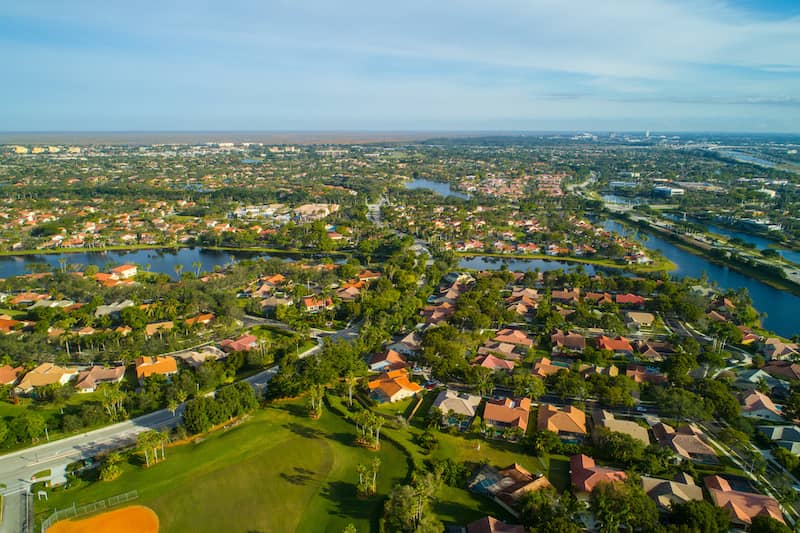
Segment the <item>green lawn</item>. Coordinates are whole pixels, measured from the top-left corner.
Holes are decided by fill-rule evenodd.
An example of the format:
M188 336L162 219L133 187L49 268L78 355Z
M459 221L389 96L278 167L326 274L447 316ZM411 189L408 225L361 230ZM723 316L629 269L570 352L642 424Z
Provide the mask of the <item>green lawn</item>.
M353 445L354 428L333 412L325 411L320 421L313 421L306 417L303 402L288 402L259 410L251 420L227 431L212 434L200 442L176 447L167 451L167 460L149 469L127 464L123 476L112 482L94 482L81 487L51 493L49 502L37 502L37 517L47 516L54 508L64 508L75 502L79 505L135 489L140 492L136 503L152 507L160 517L162 533L192 531L258 531L263 532L322 531L341 532L350 521L361 531L376 530L384 498L395 484L403 482L407 475L408 463L402 451L390 442L384 442L380 453L375 453ZM370 461L378 456L382 463L379 476L379 495L360 500L356 495L356 464Z
M13 319L17 319L17 318L26 316L28 313L27 311L23 311L5 308L0 308L0 315L9 315Z

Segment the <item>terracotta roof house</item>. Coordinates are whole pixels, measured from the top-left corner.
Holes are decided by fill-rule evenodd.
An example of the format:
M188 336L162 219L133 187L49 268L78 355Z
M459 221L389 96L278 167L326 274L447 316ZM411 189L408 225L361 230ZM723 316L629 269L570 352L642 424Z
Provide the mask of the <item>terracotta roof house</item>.
M15 332L20 325L24 323L15 319L0 317L0 333L9 334Z
M742 406L741 410L742 416L753 418L758 418L776 421L781 421L785 419L770 398L757 390L753 390L742 399Z
M527 348L532 347L534 343L532 339L529 338L527 334L520 330L509 328L505 328L500 330L499 330L493 340L500 343L506 343Z
M648 368L641 365L628 365L626 372L626 376L632 379L637 383L641 383L662 384L667 382L667 377L657 370Z
M756 493L744 492L733 490L728 480L718 475L704 477L704 482L714 504L730 511L733 524L741 526L749 525L754 517L761 515L768 516L783 523L785 523L779 504L775 499L768 496Z
M674 347L667 341L640 340L634 342L634 346L638 354L638 358L648 361L657 362L663 361L669 356L674 354Z
M118 280L122 280L131 278L137 275L138 269L136 265L126 264L111 269L111 273L112 279Z
M384 371L395 370L407 367L407 361L401 354L393 350L390 349L382 353L374 354L369 361L369 369L373 371Z
M686 459L703 463L714 464L718 462L716 451L703 441L703 433L695 426L691 424L679 427L677 431L670 426L660 421L652 427L653 434L660 445L665 447L669 446L678 455Z
M615 418L613 414L605 410L598 409L592 412L592 415L595 426L602 427L611 431L625 434L641 442L645 446L650 445L650 439L647 428L640 425L636 421L623 420Z
M488 400L484 408L483 419L488 426L498 429L513 428L518 428L524 432L527 430L531 404L530 398L508 398L501 400Z
M552 363L551 358L543 357L534 363L532 370L533 375L541 378L545 378L550 375L555 374L562 370L569 371L568 367L556 365Z
M703 494L702 487L696 485L692 477L684 473L679 473L675 480L668 480L643 476L641 478L642 485L645 492L650 498L654 500L659 509L663 511L669 511L673 505L686 503L693 500L699 501L703 501Z
M583 454L580 454L570 457L570 471L572 484L578 493L590 493L600 482L611 482L624 481L628 478L625 472L614 468L597 466L594 459Z
M643 297L638 295L632 294L616 294L615 297L615 301L618 305L622 306L633 307L640 307L644 305L646 301Z
M540 404L538 409L537 426L537 430L542 431L546 430L557 434L562 440L569 441L580 441L587 435L586 420L586 416L584 412L573 406L566 407L561 409L549 404Z
M601 350L607 350L619 355L633 355L633 348L627 338L621 337L612 338L602 335L596 339L597 348Z
M469 524L466 527L466 533L525 533L525 528L521 525L511 525L506 523L491 516L487 516Z
M347 302L351 302L356 300L360 294L360 289L353 286L344 287L337 289L336 294L335 292L336 297L343 301Z
M483 345L478 348L478 354L481 355L495 354L500 356L503 358L518 361L521 359L521 355L515 351L515 345L507 343L497 342L488 339Z
M36 388L54 384L64 385L77 375L78 371L57 366L51 363L43 363L32 370L25 374L14 389L17 394L30 394Z
M481 401L481 396L462 393L449 389L440 391L433 403L431 409L440 409L447 426L449 417L448 414L451 412L462 417L466 417L472 419L476 414Z
M474 364L496 371L506 371L510 372L514 369L515 363L512 361L502 359L490 354L489 355L481 356L475 359Z
M258 346L258 339L256 336L249 334L243 334L236 339L226 339L220 342L220 348L226 352L237 352L250 350Z
M330 298L318 298L314 296L308 296L303 298L302 302L304 310L308 312L314 313L319 312L323 310L328 310L333 308L333 300Z
M762 426L758 426L758 431L772 441L796 455L800 455L800 427L793 425L766 425Z
M80 393L85 393L94 392L101 383L119 383L123 379L125 372L125 366L119 366L107 368L99 366L92 366L87 370L81 371L78 375L75 385L76 390Z
M5 365L0 368L0 385L14 385L17 381L20 374L24 371L24 367L13 367L9 365Z
M164 321L152 323L145 325L144 333L146 337L151 337L157 333L171 330L174 326L174 323L171 321Z
M408 372L404 368L387 372L369 382L368 385L372 395L376 400L381 401L395 402L413 396L422 390L420 385L409 380Z
M770 360L762 369L763 371L778 379L790 381L800 380L800 365L790 361L776 360Z
M551 336L552 354L570 354L575 353L579 354L583 352L586 346L586 340L583 335L569 331L565 333L565 332L557 328Z
M203 313L186 319L184 323L188 326L192 326L198 324L205 325L209 325L215 318L215 313Z
M359 280L364 281L371 281L379 279L383 275L379 272L376 272L366 269L359 272L357 276Z
M602 293L587 292L583 297L585 301L589 301L597 305L606 304L610 304L614 301L612 295L606 292Z
M136 359L135 364L137 378L141 381L150 376L155 375L163 375L169 377L177 373L177 364L176 359L170 356L141 356Z
M569 304L573 305L579 302L580 298L581 292L580 288L573 288L575 289L553 290L551 292L551 301L560 303Z
M516 514L513 508L521 497L528 493L552 487L548 479L540 474L533 474L518 464L515 463L499 470L493 466L485 465L480 469L470 481L468 487L473 491L492 498L504 507Z

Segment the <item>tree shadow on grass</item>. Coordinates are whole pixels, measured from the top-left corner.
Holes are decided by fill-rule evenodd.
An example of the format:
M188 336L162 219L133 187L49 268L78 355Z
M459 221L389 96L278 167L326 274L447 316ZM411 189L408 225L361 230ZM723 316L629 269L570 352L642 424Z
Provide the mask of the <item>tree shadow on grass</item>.
M288 412L294 416L304 418L308 418L309 410L305 405L301 405L297 403L291 402L293 403L287 403L277 406L278 409L283 410Z
M355 444L356 435L354 433L340 432L331 433L326 436L328 439L342 444L348 446L356 445Z
M291 484L296 485L306 485L315 480L315 472L301 467L295 467L291 472L281 472L280 477Z
M284 425L284 427L293 433L304 438L311 439L316 439L323 438L327 437L326 432L318 430L312 427L307 426L293 422L290 422Z
M357 496L356 484L339 481L333 481L326 484L319 493L333 504L328 510L331 515L348 518L353 520L366 519L371 520L375 518L375 508L381 499L380 495L362 499Z

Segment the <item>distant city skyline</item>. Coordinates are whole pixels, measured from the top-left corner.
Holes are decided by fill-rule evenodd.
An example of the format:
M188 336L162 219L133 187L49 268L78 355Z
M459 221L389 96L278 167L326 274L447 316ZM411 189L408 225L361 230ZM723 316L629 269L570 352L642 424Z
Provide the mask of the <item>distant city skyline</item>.
M79 0L70 3L31 0L0 6L0 50L5 51L0 131L407 131L626 131L800 132L800 3L787 0L655 0L554 2L549 0L406 2L391 5L362 1L229 2L201 4L189 1L120 3Z

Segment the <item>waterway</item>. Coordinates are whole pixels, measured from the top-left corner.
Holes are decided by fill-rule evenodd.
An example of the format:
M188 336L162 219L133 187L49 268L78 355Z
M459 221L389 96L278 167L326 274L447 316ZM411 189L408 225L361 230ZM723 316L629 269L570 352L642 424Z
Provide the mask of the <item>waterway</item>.
M762 322L765 328L776 332L783 336L789 337L800 332L800 297L788 292L776 289L762 282L735 271L725 266L715 264L700 256L688 252L653 234L627 227L613 220L606 220L602 224L605 229L636 238L648 248L657 250L677 265L677 269L671 272L670 276L700 278L705 272L710 282L715 282L721 289L737 289L743 287L747 289L755 307L760 312L766 312L767 316Z
M10 256L0 256L0 278L4 278L29 273L40 265L45 264L52 270L62 268L58 260L62 257L66 259L65 269L75 270L92 264L102 269L111 263L115 265L130 263L155 273L162 273L175 277L175 265L181 264L184 272L196 272L196 263L200 263L200 272L211 272L216 267L223 267L236 260L259 257L271 257L267 254L248 252L235 252L211 250L203 248L181 248L177 249L160 249L124 251L92 252L76 252L72 253Z
M430 180L417 178L409 181L404 182L407 189L427 189L432 191L435 193L445 197L454 197L462 199L469 199L469 195L457 191L452 189L449 183L442 182L438 182Z
M790 250L776 247L781 243L764 237L708 223L705 221L689 218L688 221L705 227L707 231L716 234L730 238L737 238L743 242L752 244L759 250L763 250L769 248L775 249L781 257L794 263L800 264L800 251ZM667 214L663 214L664 218L679 222L683 219L679 215Z

